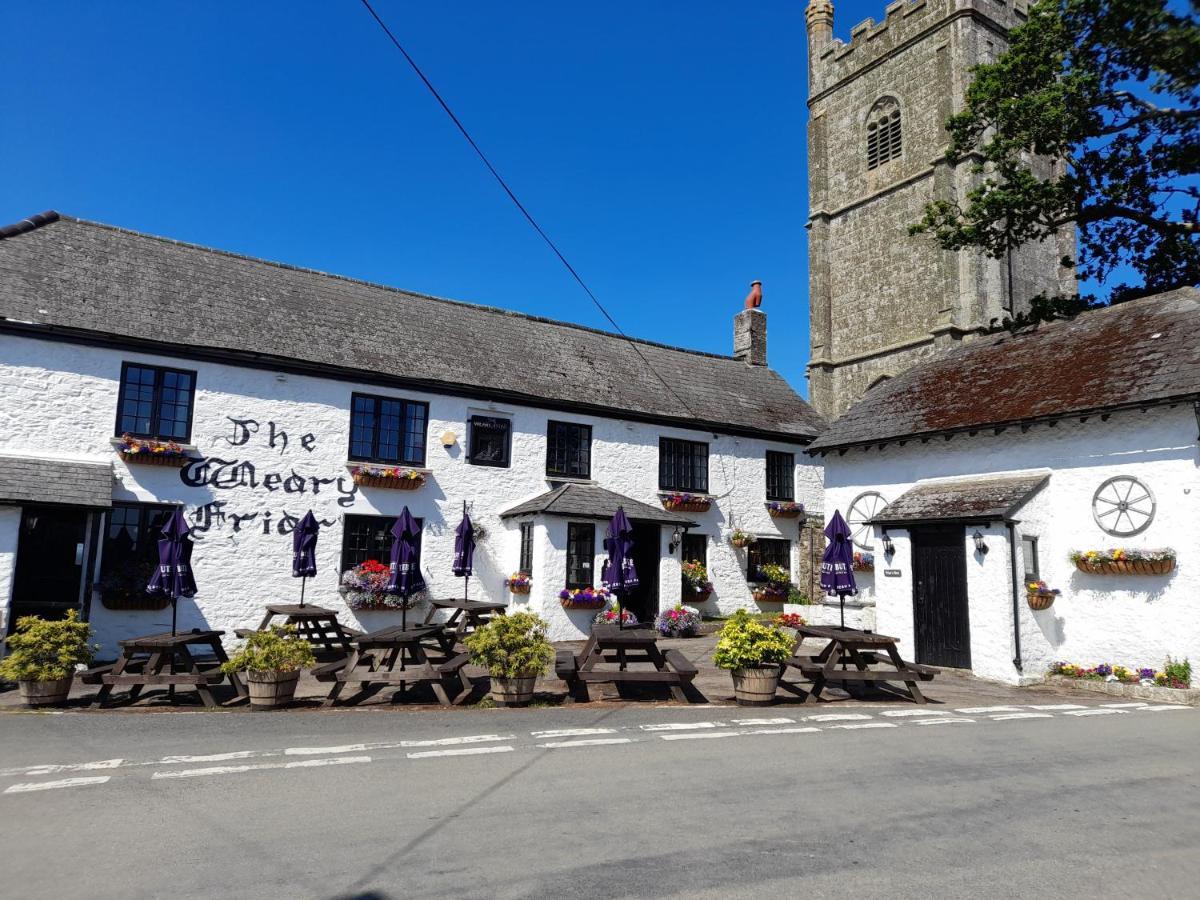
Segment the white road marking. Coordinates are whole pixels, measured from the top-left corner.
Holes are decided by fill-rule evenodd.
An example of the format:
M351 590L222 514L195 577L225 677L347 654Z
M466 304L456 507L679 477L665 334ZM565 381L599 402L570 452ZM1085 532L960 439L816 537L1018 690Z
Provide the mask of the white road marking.
M361 753L367 751L368 747L365 743L337 746L315 747L293 747L284 749L284 755L299 755L303 756L327 754L354 753Z
M1002 721L1022 719L1054 718L1050 713L1013 713L1015 714L994 715L990 717L992 721Z
M1127 703L1109 703L1101 704L1101 706L1109 708L1141 708L1147 706L1148 704L1144 702L1129 702Z
M870 715L854 713L834 713L830 714L809 715L804 717L805 721L825 722L848 721L855 721L868 720L872 718Z
M91 776L62 779L55 781L23 783L14 784L5 789L4 794L22 793L65 788L80 786L107 783L112 776Z
M782 717L776 718L755 718L737 719L731 720L736 724L748 726L795 724L795 720L790 718Z
M616 733L616 729L612 728L575 728L571 729L563 729L531 732L531 736L536 739L554 738L580 736L606 734L611 734Z
M1096 716L1103 715L1124 714L1128 711L1123 709L1103 708L1093 708L1073 711L1066 711L1063 715L1076 716Z
M325 759L312 759L283 763L283 762L210 767L166 772L156 772L152 774L152 780L190 778L242 773L254 771L281 770L372 762L372 758L368 756L360 757L336 757Z
M417 752L406 754L409 759L429 758L499 753L515 751L512 746L479 747L470 747L455 749Z
M738 731L722 731L720 732L702 732L692 733L664 734L660 735L661 739L668 741L721 738L740 736L742 733Z
M972 718L952 717L947 718L921 719L908 720L910 724L925 726L962 723L973 724L977 721Z
M1010 706L998 705L1000 706L979 707L957 708L956 712L969 715L1014 712L1020 712L1022 708L1015 706Z
M713 722L698 722L694 723L674 723L643 725L639 726L643 731L652 732L675 731L705 729L715 728L723 725L723 723Z
M1191 709L1192 707L1185 705L1172 704L1170 705L1158 705L1142 707L1140 711L1148 711L1155 712L1171 710L1180 710Z
M111 759L99 761L75 764L66 764L31 766L18 769L7 770L0 773L4 775L16 775L21 774L31 776L37 776L69 772L102 770L120 767L124 761L123 759Z
M169 765L185 763L215 762L258 757L266 755L275 755L276 751L234 751L232 752L220 753L205 755L189 755L167 756L162 758L151 764L162 765Z
M1029 709L1044 711L1059 711L1085 709L1085 706L1077 704L1052 704L1048 705L1028 705Z
M479 743L486 743L514 739L516 735L492 735L476 735L450 738L419 740L406 740L397 742L390 747L408 748L438 746L455 746ZM488 752L484 750L479 752Z
M887 717L918 717L941 716L948 716L952 714L946 711L909 709L910 710L893 710L883 711L881 715Z
M628 738L593 738L591 739L586 739L566 741L553 741L536 745L540 748L551 749L563 749L576 747L599 746L604 745L627 744L632 743L634 739Z
M764 728L749 730L741 733L752 735L766 735L785 734L808 733L819 733L822 729L811 726L798 726L796 727Z
M857 724L842 724L830 726L836 729L845 729L849 730L856 729L893 728L899 727L896 723L886 722L868 722Z

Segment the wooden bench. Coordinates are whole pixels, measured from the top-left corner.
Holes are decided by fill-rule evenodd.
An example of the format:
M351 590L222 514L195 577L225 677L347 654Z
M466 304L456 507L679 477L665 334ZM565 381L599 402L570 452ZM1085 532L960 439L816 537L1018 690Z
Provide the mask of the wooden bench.
M350 657L343 657L342 659L329 662L313 667L310 671L311 676L318 681L325 682L334 681L338 672L344 669Z
M77 673L77 676L81 683L90 685L102 683L102 676L111 673L116 663L112 663L90 668Z
M672 648L663 651L663 656L675 671L682 677L690 681L698 674L698 670L694 663L687 659L680 650Z
M668 687L673 698L679 701L708 702L692 683L699 670L680 651L673 649L663 651L657 645L657 634L646 627L620 628L614 625L596 625L583 650L578 655L569 650L557 650L555 658L555 674L567 684L568 702L589 700L588 685L597 683L663 685ZM627 668L633 663L648 663L653 665L653 670ZM605 667L603 663L617 663L617 668Z

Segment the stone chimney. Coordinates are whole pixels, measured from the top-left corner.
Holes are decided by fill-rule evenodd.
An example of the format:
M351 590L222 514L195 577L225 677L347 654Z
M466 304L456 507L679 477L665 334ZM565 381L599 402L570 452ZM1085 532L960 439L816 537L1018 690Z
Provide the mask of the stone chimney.
M745 308L734 317L734 357L754 366L765 366L767 362L767 339L766 316L760 308L762 301L761 281L754 281L745 302Z

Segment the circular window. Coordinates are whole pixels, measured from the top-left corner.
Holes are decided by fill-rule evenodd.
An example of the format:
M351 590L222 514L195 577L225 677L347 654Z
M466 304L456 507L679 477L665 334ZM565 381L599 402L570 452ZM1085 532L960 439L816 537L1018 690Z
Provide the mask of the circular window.
M879 492L869 491L861 494L850 504L846 519L851 530L853 543L862 550L871 551L875 548L872 543L872 530L869 524L876 514L886 506L887 502Z
M1135 535L1146 529L1153 519L1156 508L1155 498L1147 485L1138 479L1130 476L1117 476L1104 481L1096 491L1092 503L1094 519L1101 529L1113 536L1122 537Z

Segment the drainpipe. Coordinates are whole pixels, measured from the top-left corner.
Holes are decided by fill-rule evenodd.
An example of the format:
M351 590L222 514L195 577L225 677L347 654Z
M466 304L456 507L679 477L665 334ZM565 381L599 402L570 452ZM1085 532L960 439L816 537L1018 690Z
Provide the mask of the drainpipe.
M1016 550L1015 529L1013 522L1006 522L1008 532L1009 546L1012 569L1013 619L1014 654L1013 663L1018 673L1023 674L1020 633L1020 612L1021 582L1018 571L1018 562Z

